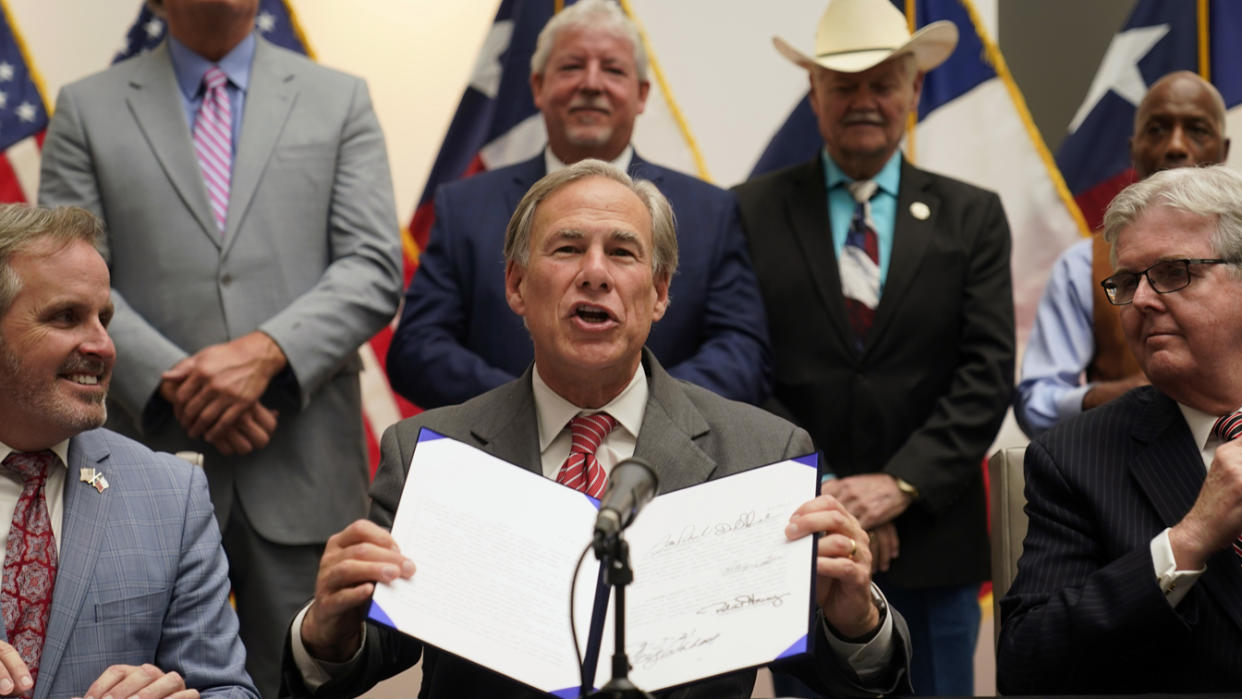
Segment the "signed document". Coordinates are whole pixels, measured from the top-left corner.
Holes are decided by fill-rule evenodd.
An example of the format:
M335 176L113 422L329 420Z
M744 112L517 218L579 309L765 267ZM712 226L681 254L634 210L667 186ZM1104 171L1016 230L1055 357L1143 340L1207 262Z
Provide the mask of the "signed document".
M571 580L578 557L591 540L599 503L582 493L423 428L391 532L418 570L412 579L377 586L369 616L407 634L553 695L577 697L580 678L569 626ZM796 507L815 496L818 486L814 453L655 497L626 531L634 577L626 595L626 636L633 683L651 692L806 652L813 618L814 540L785 541L784 528ZM574 613L580 647L584 653L600 567L590 553L578 574ZM613 636L611 600L593 685L597 687L609 680Z

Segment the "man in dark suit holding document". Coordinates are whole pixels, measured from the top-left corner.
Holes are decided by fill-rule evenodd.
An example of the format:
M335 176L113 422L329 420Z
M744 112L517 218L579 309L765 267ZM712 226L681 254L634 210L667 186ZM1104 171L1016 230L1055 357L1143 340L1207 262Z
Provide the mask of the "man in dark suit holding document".
M622 170L590 159L544 177L526 194L510 221L505 239L506 299L531 332L535 361L522 377L460 405L430 411L389 428L382 441L382 461L373 486L370 521L357 521L331 539L321 562L315 599L294 621L284 664L285 690L295 696L353 696L423 659L422 697L539 695L510 679L365 619L374 584L415 575L389 532L420 427L426 427L598 497L609 468L633 455L653 464L663 493L814 451L808 433L777 417L670 377L644 345L652 323L659 320L670 302L668 287L677 263L677 245L670 205L651 183L634 183ZM834 497L824 495L802 504L792 515L785 535L792 540L818 532L815 591L818 608L812 652L786 666L819 689L840 696L864 696L909 691L909 638L902 617L888 609L870 577L871 562L867 534ZM671 691L672 697L749 697L755 672L738 671Z

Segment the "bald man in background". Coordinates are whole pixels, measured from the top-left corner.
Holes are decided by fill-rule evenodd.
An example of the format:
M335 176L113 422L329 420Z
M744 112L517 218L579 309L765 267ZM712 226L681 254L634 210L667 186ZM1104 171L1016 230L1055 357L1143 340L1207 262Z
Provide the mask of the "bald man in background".
M1147 381L1125 343L1117 309L1107 302L1097 282L1112 273L1107 244L1099 234L1067 248L1056 262L1042 298L1024 356L1020 380L1015 397L1015 415L1025 433L1032 439L1062 420L1098 406ZM1212 165L1226 161L1230 141L1225 135L1225 104L1216 88L1193 72L1177 71L1164 76L1154 83L1138 107L1129 152L1136 178L1142 180L1157 172L1178 167Z

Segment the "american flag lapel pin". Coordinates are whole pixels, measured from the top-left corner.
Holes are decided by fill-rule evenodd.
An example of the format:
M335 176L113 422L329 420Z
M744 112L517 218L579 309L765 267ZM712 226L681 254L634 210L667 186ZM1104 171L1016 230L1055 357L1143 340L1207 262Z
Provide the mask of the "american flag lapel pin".
M94 468L80 468L80 480L85 483L93 486L100 494L109 487L108 482L101 471L98 471Z

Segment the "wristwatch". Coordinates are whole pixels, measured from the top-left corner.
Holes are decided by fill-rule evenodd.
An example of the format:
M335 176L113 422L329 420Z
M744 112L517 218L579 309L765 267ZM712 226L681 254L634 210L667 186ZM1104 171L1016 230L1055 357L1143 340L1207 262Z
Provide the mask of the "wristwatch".
M898 489L903 493L910 496L911 500L914 501L919 500L920 494L916 486L901 478L894 476L892 476Z

